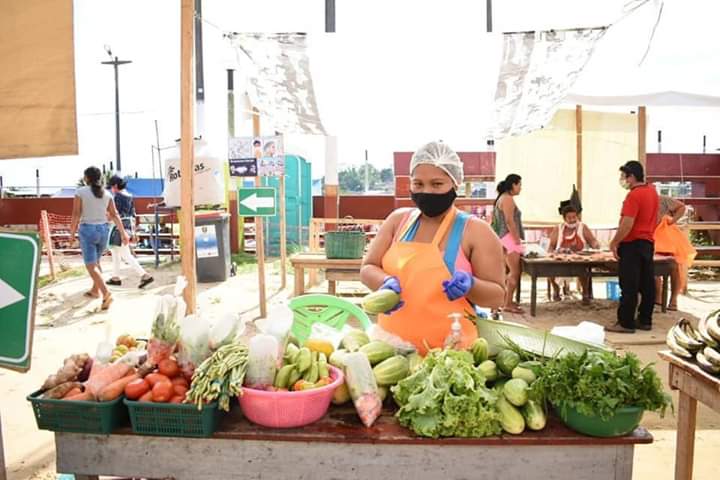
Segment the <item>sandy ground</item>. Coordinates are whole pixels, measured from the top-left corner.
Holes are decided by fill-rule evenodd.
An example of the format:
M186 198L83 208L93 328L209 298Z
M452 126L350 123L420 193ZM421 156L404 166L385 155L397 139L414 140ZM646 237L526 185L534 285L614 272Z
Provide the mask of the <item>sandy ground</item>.
M55 371L68 354L85 351L93 353L98 342L103 339L108 325L113 337L126 332L144 338L150 329L157 294L171 293L179 267L175 265L151 271L157 280L145 291L136 290L137 278L130 278L126 285L114 289L115 301L108 312L99 312L99 301L87 301L81 294L90 286L87 277L69 279L41 290L38 295L37 318L33 351L32 369L24 375L0 369L0 389L4 394L0 402L6 460L10 480L31 479L54 479L54 443L52 433L38 430L30 406L25 397L39 386L47 375ZM688 296L679 298L680 312L654 315L655 328L650 332L639 332L634 335L609 334L608 341L617 348L634 351L644 362L655 362L667 388L667 367L657 358L657 351L663 348L666 329L681 315L694 320L710 312L720 301L720 282L692 282ZM220 284L199 284L199 305L201 312L211 317L227 312L241 312L248 321L257 317L257 275L249 271ZM646 414L643 423L655 436L655 444L636 448L635 479L673 479L675 441L675 418L671 413L663 419L654 414ZM511 315L505 319L544 328L560 325L574 325L584 320L605 324L614 322L616 303L598 299L590 306L583 306L577 301L545 303L544 281L540 283L538 317ZM698 410L696 452L696 479L713 478L712 473L718 474L715 456L720 449L720 416L701 405ZM292 289L280 290L279 262L268 267L269 312L283 310ZM362 292L362 286L348 282L340 284L340 291L347 293ZM526 282L522 301L527 310L529 286ZM604 284L599 281L594 290L603 296ZM110 272L110 261L104 260L105 271ZM293 286L292 276L288 275L287 286Z

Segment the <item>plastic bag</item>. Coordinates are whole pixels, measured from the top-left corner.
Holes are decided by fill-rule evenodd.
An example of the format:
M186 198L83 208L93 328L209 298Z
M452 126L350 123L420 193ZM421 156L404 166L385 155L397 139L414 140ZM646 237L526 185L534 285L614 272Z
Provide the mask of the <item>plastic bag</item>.
M373 371L366 355L360 352L348 353L344 358L345 367L346 383L358 415L362 422L366 427L370 427L381 413L382 403Z
M237 336L243 333L245 329L245 323L238 314L227 313L222 316L218 322L213 325L209 332L209 348L214 351L224 345L234 342Z
M255 321L255 325L261 333L275 337L278 343L278 359L281 360L287 346L289 336L293 321L293 315L291 310L286 309L272 311L267 319L260 319Z
M342 339L349 330L348 329L338 330L322 323L317 322L317 323L312 324L310 334L308 339L321 340L329 342L335 350L338 348Z
M272 386L273 384L278 363L278 343L275 337L265 334L259 334L250 339L249 346L247 371L245 377L245 385L251 388L260 389L265 389Z
M180 367L186 377L191 377L196 367L203 361L210 356L211 352L209 343L210 335L210 325L199 312L196 314L189 315L180 321L180 329L181 333L178 347L177 360Z
M398 354L406 356L417 351L414 345L404 340L400 337L386 331L376 324L373 324L368 333L369 338L372 340L379 340L387 343L395 348Z
M180 327L178 323L178 318L184 318L185 308L185 304L180 298L169 295L164 295L158 298L154 315L152 328L151 337L148 343L148 358L151 363L157 364L164 359L169 358L175 350L178 341L180 337ZM179 312L182 316L178 317Z

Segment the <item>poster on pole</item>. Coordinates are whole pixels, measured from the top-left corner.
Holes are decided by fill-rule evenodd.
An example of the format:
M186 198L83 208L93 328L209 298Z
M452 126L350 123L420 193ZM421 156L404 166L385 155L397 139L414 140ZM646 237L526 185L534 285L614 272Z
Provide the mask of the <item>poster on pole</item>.
M283 140L282 136L259 136L257 137L233 137L229 139L228 149L230 176L235 177L250 177L261 176L268 177L272 176L279 177L284 175L285 163Z

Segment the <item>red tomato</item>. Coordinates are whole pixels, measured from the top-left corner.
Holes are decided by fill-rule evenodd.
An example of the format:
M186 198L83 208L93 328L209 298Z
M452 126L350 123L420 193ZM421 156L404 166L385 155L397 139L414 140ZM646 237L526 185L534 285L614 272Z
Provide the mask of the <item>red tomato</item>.
M170 379L165 375L158 373L151 373L145 377L145 379L149 384L153 388L157 383L161 382L165 382L170 383Z
M181 397L185 398L188 388L182 385L174 385L174 395L183 396Z
M155 402L168 402L173 395L173 385L169 381L167 382L162 381L155 384L152 389L152 400Z
M150 391L151 387L149 383L144 379L135 379L128 383L125 387L124 391L127 398L131 400L137 400L145 394Z
M138 399L139 402L151 402L153 401L152 396L152 391L150 390L147 392Z
M174 403L179 404L183 403L184 399L184 396L174 395L169 401L169 403Z
M174 385L181 385L185 387L186 389L189 388L189 384L187 380L182 376L177 376L179 377L172 378L171 381Z
M169 378L172 378L176 376L180 373L180 369L177 362L173 359L169 358L168 359L164 359L159 362L158 367L159 372Z

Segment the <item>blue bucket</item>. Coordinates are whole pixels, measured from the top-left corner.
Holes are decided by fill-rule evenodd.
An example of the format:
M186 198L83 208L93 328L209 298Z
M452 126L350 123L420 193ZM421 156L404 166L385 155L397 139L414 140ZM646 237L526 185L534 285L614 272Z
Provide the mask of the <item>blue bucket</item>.
M619 301L620 297L620 289L618 281L606 281L606 298L615 301Z

